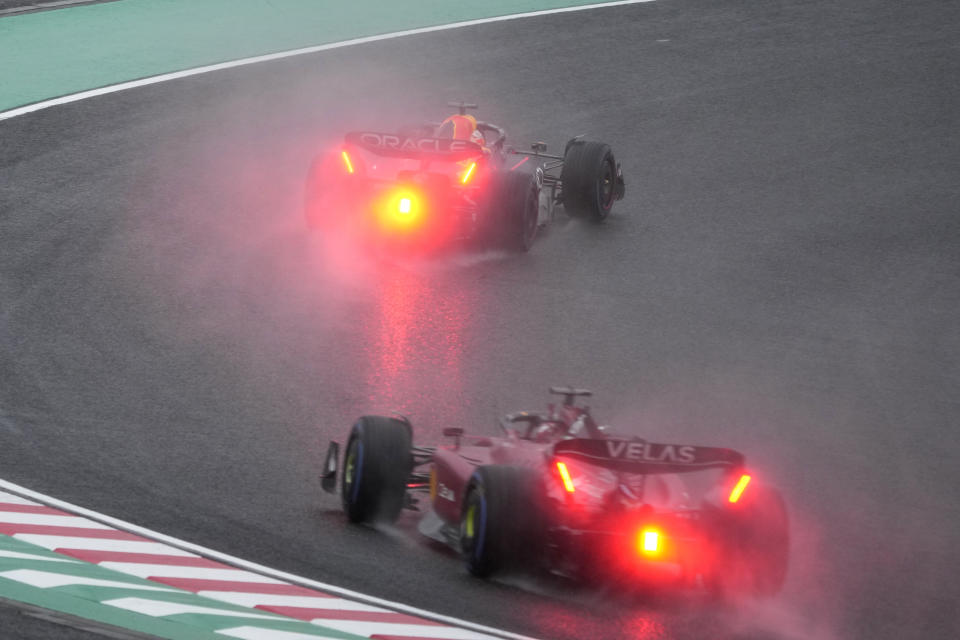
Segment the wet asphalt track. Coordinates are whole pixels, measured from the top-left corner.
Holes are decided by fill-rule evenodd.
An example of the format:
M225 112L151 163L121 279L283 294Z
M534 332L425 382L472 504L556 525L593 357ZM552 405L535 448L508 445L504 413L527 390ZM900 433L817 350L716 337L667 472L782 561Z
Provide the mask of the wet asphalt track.
M0 468L5 478L103 512L287 571L464 618L545 638L946 638L960 635L958 408L960 328L959 7L949 2L798 2L665 0L651 4L477 27L227 71L54 108L0 124ZM397 410L410 414L424 443L450 423L491 431L500 412L541 406L548 383L589 385L600 418L653 438L737 447L783 489L794 512L795 549L789 586L774 602L719 610L706 604L567 592L556 585L489 584L468 579L457 560L404 533L392 536L346 526L333 499L321 496L316 475L327 438L340 437L358 413ZM506 125L515 142L542 139L559 149L568 135L583 133L611 142L627 173L628 198L601 228L562 221L523 256L461 254L397 264L370 264L304 235L299 216L300 183L311 153L345 129L439 117L446 99L477 97L484 118ZM3 614L7 632L23 628Z

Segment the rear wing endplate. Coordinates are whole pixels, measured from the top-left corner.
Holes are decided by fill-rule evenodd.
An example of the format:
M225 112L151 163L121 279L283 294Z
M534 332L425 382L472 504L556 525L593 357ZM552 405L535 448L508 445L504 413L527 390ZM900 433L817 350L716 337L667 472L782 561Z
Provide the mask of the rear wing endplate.
M635 473L681 473L720 468L736 469L745 466L745 457L732 449L675 444L653 443L638 439L611 439L570 439L557 442L553 450L554 456L565 456L614 470Z

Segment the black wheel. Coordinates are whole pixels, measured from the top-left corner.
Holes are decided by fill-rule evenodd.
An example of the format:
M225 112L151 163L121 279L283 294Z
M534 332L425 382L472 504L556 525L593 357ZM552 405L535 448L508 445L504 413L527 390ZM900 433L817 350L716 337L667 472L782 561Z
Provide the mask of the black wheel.
M479 577L486 577L496 572L530 569L536 562L542 530L542 504L537 475L532 469L500 465L479 466L468 483L467 496L462 507L460 539L461 548L469 573Z
M509 171L499 171L493 175L489 187L485 214L488 236L494 244L512 251L525 252L531 248L537 232L539 201L539 191L534 176L528 173Z
M567 145L561 175L562 201L565 209L569 215L587 217L599 222L604 220L612 209L614 201L622 197L623 189L622 180L618 174L618 168L610 147L604 143L579 140L572 140Z
M342 473L341 492L343 508L351 522L392 522L396 520L404 504L406 484L412 469L412 431L409 423L394 418L378 416L363 416L352 427L345 453Z
M750 488L744 495L745 503L729 509L722 521L722 526L720 554L722 559L709 578L708 585L718 596L725 597L745 595L760 597L769 597L777 594L782 588L787 575L789 552L789 519L784 501L779 491L771 487L759 486Z

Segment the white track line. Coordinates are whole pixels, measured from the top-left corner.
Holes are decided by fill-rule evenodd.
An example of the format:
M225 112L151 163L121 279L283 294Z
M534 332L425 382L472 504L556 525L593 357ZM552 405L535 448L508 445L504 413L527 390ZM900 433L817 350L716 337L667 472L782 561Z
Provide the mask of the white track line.
M17 14L35 12L53 9L64 8L71 5L88 4L94 4L98 0L57 0L48 2L36 2L27 4L27 5L0 10L0 15Z
M160 544L156 542L145 542L110 539L58 536L42 534L14 534L13 538L52 550L61 549L68 549L102 551L117 551L121 552L155 554L189 557L195 555L178 548L170 549L169 547L174 545ZM140 534L147 538L151 536Z
M49 526L108 530L112 528L102 524L85 518L81 518L73 516L62 516L58 515L0 511L0 523L43 525Z
M102 604L116 607L155 617L162 617L185 614L195 614L260 619L276 621L283 621L282 617L273 614L263 613L256 613L252 611L240 611L158 600L132 597L103 601Z
M222 591L198 591L196 595L241 606L253 607L260 606L278 606L320 609L330 609L369 612L394 612L378 607L336 597L321 597L268 594Z
M189 553L196 554L240 568L287 582L341 596L353 600L436 621L508 640L535 640L530 637L493 628L483 625L380 598L277 570L194 544L48 496L4 480L0 479L0 488L40 502L44 504L80 515ZM108 540L114 544L127 541ZM26 541L27 535L17 535ZM64 544L53 548L67 548ZM49 536L35 536L45 538Z
M216 71L303 55L398 38L492 23L564 13L575 12L650 2L655 0L619 0L617 1L551 9L471 20L440 25L405 30L383 34L363 37L220 63L140 79L67 95L0 112L0 121L51 107L74 102L121 91Z
M37 554L25 553L0 549L0 558L9 558L52 562L57 562L74 564L78 564L82 561L76 560L72 560L67 558L38 555Z
M28 500L16 495L4 492L0 492L0 503L7 504L30 505L39 505L36 502Z

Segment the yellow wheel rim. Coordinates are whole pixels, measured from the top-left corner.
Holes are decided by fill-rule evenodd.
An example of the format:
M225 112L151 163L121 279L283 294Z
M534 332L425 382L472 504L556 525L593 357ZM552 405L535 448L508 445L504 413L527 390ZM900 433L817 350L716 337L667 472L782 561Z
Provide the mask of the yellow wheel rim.
M474 524L476 509L476 505L471 504L467 510L464 526L464 533L466 538L472 540L475 533L475 524Z

